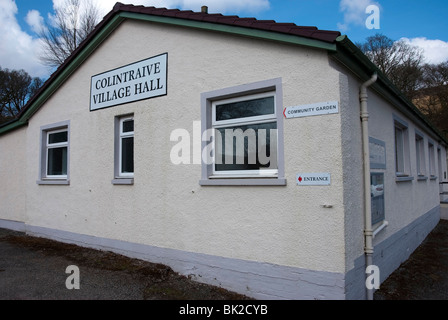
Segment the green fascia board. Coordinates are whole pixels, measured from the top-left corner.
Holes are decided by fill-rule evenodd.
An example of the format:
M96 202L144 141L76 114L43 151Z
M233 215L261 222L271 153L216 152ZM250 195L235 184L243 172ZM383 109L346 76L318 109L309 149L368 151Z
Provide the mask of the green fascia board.
M214 23L167 17L128 12L119 12L112 17L85 46L72 59L40 95L34 99L21 116L16 120L0 127L0 135L25 125L32 116L48 99L117 27L124 19L131 19L193 28L237 35L266 40L327 50L331 56L351 70L363 81L369 79L373 73L377 73L380 79L371 87L397 106L405 104L409 110L432 129L447 145L448 143L438 131L434 128L414 105L406 99L380 71L345 35L338 37L335 43L327 43L322 41L291 35L274 32L228 25L223 25Z
M22 121L19 119L3 124L0 128L0 135L16 129L21 127L27 125L27 123L26 121Z
M378 80L370 87L375 91L396 107L415 121L422 123L440 139L438 140L448 146L448 142L441 132L432 124L429 121L415 105L401 93L389 79L378 68L375 64L371 62L369 58L354 44L349 39L347 36L343 35L336 39L337 47L337 51L329 53L334 59L338 61L360 78L363 82L371 78L371 77L375 72L378 76Z
M37 110L70 76L90 55L107 37L121 22L122 20L120 17L116 16L104 27L99 32L94 39L89 42L82 51L77 54L74 58L61 72L58 76L49 86L43 94L39 95L33 104L22 116L27 122L31 117Z
M322 49L332 52L336 52L336 44L321 41L302 37L274 32L228 25L222 25L214 23L177 18L157 16L128 12L119 12L111 18L85 46L81 51L71 58L72 59L40 95L35 98L20 117L15 121L6 125L0 126L0 135L27 124L30 118L69 77L111 33L124 19L130 19L180 26L225 33L290 44L298 45Z
M117 15L99 31L97 35L87 43L83 49L78 53L72 59L48 85L48 86L42 93L35 97L33 99L18 119L12 122L0 127L0 135L1 135L17 128L27 124L29 120L50 97L70 76L90 55L124 19Z
M202 21L189 20L180 18L167 17L150 15L128 12L120 12L119 15L124 18L160 23L192 28L232 34L273 41L306 46L332 51L336 51L336 44L302 37L293 35L284 34L276 32L242 27L230 25L226 25Z

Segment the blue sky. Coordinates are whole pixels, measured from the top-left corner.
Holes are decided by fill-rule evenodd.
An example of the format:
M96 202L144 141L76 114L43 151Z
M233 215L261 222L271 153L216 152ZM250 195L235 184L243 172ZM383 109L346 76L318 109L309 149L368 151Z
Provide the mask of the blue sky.
M234 14L243 17L254 17L258 19L274 20L278 22L292 22L298 25L315 26L320 29L337 30L347 35L354 42L363 42L367 37L377 33L381 33L394 40L405 38L405 40L424 49L428 62L436 63L448 60L448 21L447 17L448 1L442 0L411 1L406 0L255 0L121 0L121 2L156 6L161 7L200 11L201 5L208 5L210 14L217 12L229 15ZM54 7L65 0L0 0L0 66L4 68L17 69L23 68L33 76L47 77L50 71L41 65L37 60L39 42L33 28L41 24L44 20L48 21L48 15L54 13ZM372 15L365 12L368 5L375 5L379 10L379 29L368 29L364 22ZM97 0L103 16L111 10L116 0Z

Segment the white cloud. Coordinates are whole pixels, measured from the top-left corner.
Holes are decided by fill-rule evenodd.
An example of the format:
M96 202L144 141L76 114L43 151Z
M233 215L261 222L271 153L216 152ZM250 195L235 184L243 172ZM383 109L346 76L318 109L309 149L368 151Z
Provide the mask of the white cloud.
M339 5L341 13L343 11L344 19L343 23L338 23L337 26L340 31L345 32L349 29L350 25L361 26L365 27L365 23L368 16L366 13L366 8L370 5L375 5L379 7L381 6L377 2L370 0L341 0Z
M37 10L30 10L27 15L25 19L25 20L30 27L31 27L34 32L39 33L42 28L44 21L44 20L40 14Z
M41 44L39 39L23 30L21 28L17 20L18 9L15 0L0 0L0 66L3 68L16 69L16 70L23 69L28 72L31 76L48 77L49 73L49 68L41 64L38 57L41 49ZM187 10L200 11L203 5L209 6L209 13L217 12L227 14L237 14L240 12L257 12L269 9L270 5L269 0L225 0L135 0L131 3L138 5L172 8L179 8L183 10ZM34 32L38 31L44 22L40 12L36 10L32 10L28 12L25 20ZM101 18L111 11L117 0L96 0L100 13ZM53 0L53 8L64 5L65 0ZM49 14L49 22L51 23L52 14ZM20 1L16 2L20 5Z
M14 69L18 70L23 69L28 72L31 76L36 77L34 76L44 77L48 76L48 69L39 63L38 56L40 48L39 40L34 38L30 35L23 31L19 25L16 17L18 10L15 1L11 0L0 0L0 66L3 68Z
M425 37L419 37L415 38L404 38L400 39L411 45L416 46L422 49L425 57L425 62L433 64L438 64L444 62L448 60L448 43L441 40L432 40Z

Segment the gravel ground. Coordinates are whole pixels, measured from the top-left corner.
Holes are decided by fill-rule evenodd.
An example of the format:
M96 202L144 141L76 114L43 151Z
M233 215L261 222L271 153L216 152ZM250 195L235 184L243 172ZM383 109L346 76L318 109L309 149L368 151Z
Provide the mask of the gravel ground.
M216 287L198 283L176 273L167 266L129 258L109 252L101 251L29 236L24 234L0 228L0 300L251 300L244 296ZM448 220L441 220L437 226L408 260L399 267L381 286L375 293L374 300L448 300ZM74 276L71 272L66 273L66 268L71 265L77 265L80 273L80 289L67 290L66 281Z
M380 289L375 292L374 297L375 300L448 300L448 220L440 220L439 224L434 229L423 242L403 264L380 285Z
M213 286L198 283L176 273L169 267L123 256L114 253L86 248L45 239L28 236L24 234L0 228L0 300L247 300L247 297ZM67 289L66 280L71 287L75 284L73 271L66 272L66 268L72 265L79 267L79 289Z

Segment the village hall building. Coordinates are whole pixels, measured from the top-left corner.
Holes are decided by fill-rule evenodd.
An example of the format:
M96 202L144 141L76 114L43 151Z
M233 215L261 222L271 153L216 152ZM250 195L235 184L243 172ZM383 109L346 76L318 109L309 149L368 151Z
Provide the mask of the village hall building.
M170 266L175 271L201 282L219 286L258 299L371 299L375 275L383 282L414 250L440 220L439 183L447 181L447 142L437 131L345 35L312 27L209 13L205 8L199 12L129 5L117 3L73 54L54 72L15 120L0 126L0 227L21 231L28 234L110 251Z

